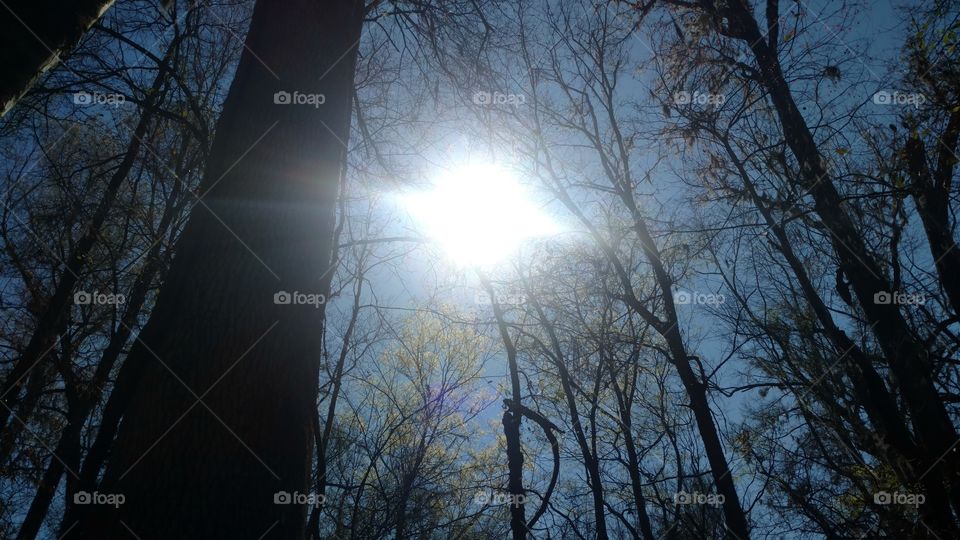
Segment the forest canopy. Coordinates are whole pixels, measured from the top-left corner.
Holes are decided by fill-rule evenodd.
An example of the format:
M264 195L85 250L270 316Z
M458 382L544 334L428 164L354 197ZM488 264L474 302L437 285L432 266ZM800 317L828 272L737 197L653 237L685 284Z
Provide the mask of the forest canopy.
M16 1L3 4L0 20L0 538L555 539L960 538L960 252L957 248L960 140L960 2L953 0L219 0Z

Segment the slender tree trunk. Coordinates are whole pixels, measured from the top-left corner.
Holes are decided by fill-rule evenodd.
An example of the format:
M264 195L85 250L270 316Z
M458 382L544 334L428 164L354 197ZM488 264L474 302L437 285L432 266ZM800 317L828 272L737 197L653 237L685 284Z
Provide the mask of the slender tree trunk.
M624 439L624 445L627 456L627 465L637 516L638 527L645 540L654 540L654 536L642 489L642 482L640 474L640 461L633 436L632 425L632 416L631 405L624 391L620 386L616 379L619 374L612 361L613 359L608 357L605 361L608 369L612 388L616 397L617 407ZM600 355L607 356L601 348Z
M73 409L59 441L50 460L26 515L17 536L17 540L33 540L39 531L66 467L70 467L70 474L76 474L80 456L80 437L87 413L78 404Z
M606 241L594 225L580 209L563 186L558 183L554 187L554 193L564 205L589 231L614 269L623 289L623 295L617 296L654 328L667 344L671 363L675 366L684 389L690 400L690 404L718 492L724 496L723 510L727 527L740 538L749 538L749 529L746 516L740 503L706 394L706 385L698 379L691 366L691 358L687 353L681 334L672 295L672 282L661 260L659 251L631 195L619 188L618 193L632 215L634 230L638 235L645 257L653 270L656 282L663 300L666 320L662 320L650 311L635 295L630 277L614 250ZM558 177L549 159L546 160L547 173L554 178Z
M400 500L397 505L395 525L395 540L406 540L408 537L407 527L408 529L409 513L408 507L414 484L419 473L429 444L427 441L428 435L428 429L424 425L424 430L420 437L416 451L416 456L403 478L400 488Z
M317 461L317 473L316 494L325 496L327 465L327 452L336 414L337 405L340 393L346 360L350 350L353 335L359 316L364 276L362 268L356 278L351 316L346 330L343 337L332 380L333 385L330 392L328 408L321 432L318 418L316 447ZM308 526L308 532L315 538L319 538L319 518L321 507L316 505L311 511Z
M908 140L906 147L907 168L911 178L912 187L911 191L928 240L929 248L937 270L940 282L953 308L955 314L960 315L960 252L957 248L950 222L950 203L952 180L954 175L958 137L960 137L960 110L952 113L944 131L938 138L940 144L937 166L932 173L929 167L926 150L919 138L913 137Z
M69 402L70 410L67 424L54 451L47 469L18 534L18 540L34 539L46 515L64 470L64 461L70 461L70 475L74 477L75 482L68 481L65 506L67 515L72 511L74 493L79 482L80 442L83 427L95 405L99 400L102 389L128 340L145 301L148 292L161 266L162 243L158 241L152 245L145 258L145 263L130 290L119 325L113 334L98 363L88 390ZM163 238L177 213L180 191L178 183L169 196L158 227L158 236Z
M57 64L63 55L76 45L87 30L94 25L103 13L113 4L113 0L74 0L70 1L40 0L7 0L0 11L0 71L3 75L0 79L0 116L4 116L42 74Z
M899 384L899 389L910 411L924 450L935 469L932 473L945 478L954 487L960 486L960 456L950 451L950 446L959 438L932 380L932 366L924 347L913 336L897 305L875 303L875 294L892 291L881 270L869 253L848 214L828 172L807 124L794 102L788 85L782 74L776 54L761 36L752 15L742 11L735 22L744 39L748 42L763 73L763 80L780 118L787 144L800 164L800 177L813 198L815 209L829 232L833 248L848 279Z
M657 331L666 342L670 355L670 360L677 370L679 377L690 400L690 405L701 437L718 493L724 496L723 510L727 529L742 539L749 538L749 528L746 515L740 503L706 394L706 385L698 379L691 366L691 361L682 338L672 296L672 281L661 259L659 250L651 235L631 193L624 188L630 184L623 178L629 178L629 168L617 172L607 167L606 171L613 187L631 214L633 229L637 233L645 258L652 268L657 286L663 299L666 319L662 320L653 313L635 296L630 276L614 250L580 208L560 182L554 184L554 193L571 213L585 226L601 248L614 269L623 289L623 294L618 297L623 301ZM541 140L537 142L544 152L546 174L555 179L560 177L555 170L545 143ZM604 153L596 138L594 144L599 153ZM535 119L538 132L542 132L539 121ZM625 150L621 150L621 155L627 164Z
M510 506L511 520L511 528L513 540L525 540L527 536L524 501L525 495L522 476L523 462L522 444L520 436L521 412L521 391L515 344L509 334L502 310L498 302L492 285L484 274L478 271L478 276L491 301L499 332L507 353L508 369L511 379L512 399L507 401L509 405L505 410L502 417L506 445L508 468L508 490L512 498Z
M305 492L309 484L318 362L321 356L322 306L274 300L277 292L316 294L330 265L338 182L349 136L354 68L363 19L363 3L355 1L258 0L245 46L219 122L203 184L204 194L178 242L176 254L154 310L127 362L141 362L143 373L129 403L99 492L124 494L125 503L119 506L83 506L77 529L84 538L121 538L134 534L160 538L303 538L307 509L296 504L274 504L277 492Z
M691 365L691 360L682 337L672 294L672 281L664 266L658 249L631 196L625 193L621 193L633 217L634 226L647 260L651 266L664 302L665 321L655 320L654 328L665 339L671 356L671 362L675 367L688 398L712 473L717 492L724 496L723 511L727 528L740 539L749 538L749 525L739 499L707 397L706 384L698 378ZM639 304L631 296L634 305Z
M777 223L759 195L744 166L727 140L721 136L725 150L735 167L755 206L769 227L777 241L776 247L784 257L797 279L804 296L822 325L837 354L849 359L847 372L853 383L853 391L864 408L873 428L882 444L878 450L885 456L904 485L909 485L917 480L918 471L927 470L935 464L920 452L901 416L894 398L862 349L855 343L835 324L829 309L823 301L810 279L804 266L794 251L783 227ZM929 499L921 511L930 524L938 526L942 530L950 530L953 525L946 493L940 479L928 475L920 480Z
M606 540L608 536L606 524L603 489L598 460L595 453L588 443L580 419L580 415L575 398L575 393L570 375L564 362L563 351L552 322L548 320L544 311L539 303L527 288L528 295L531 299L531 303L536 312L540 324L546 331L549 338L551 351L546 351L557 369L569 412L573 431L583 458L585 471L591 491L597 540Z
M150 95L154 97L146 106L136 126L123 158L108 183L84 234L76 243L68 258L65 269L23 352L16 360L13 367L6 377L0 390L0 398L3 402L0 412L0 430L6 442L11 437L5 432L11 411L19 404L21 387L30 371L42 361L45 353L55 344L57 332L72 305L74 289L84 268L87 258L99 239L100 232L115 202L121 188L133 167L155 112L155 106L168 75L165 61L152 85ZM171 47L165 60L170 59ZM8 444L4 442L2 447L7 448ZM21 415L24 422L29 419Z

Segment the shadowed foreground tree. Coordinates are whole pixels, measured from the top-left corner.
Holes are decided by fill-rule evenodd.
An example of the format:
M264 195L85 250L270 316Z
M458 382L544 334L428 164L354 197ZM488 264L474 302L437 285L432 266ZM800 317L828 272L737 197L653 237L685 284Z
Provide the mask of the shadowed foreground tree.
M306 523L303 506L273 504L276 491L306 492L312 442L311 419L321 347L322 304L276 303L274 295L280 291L315 293L329 268L337 189L349 135L354 63L363 19L363 3L350 0L323 3L261 0L255 7L245 47L219 121L198 204L177 245L175 258L152 315L127 360L140 373L98 492L123 494L126 502L117 508L106 505L78 505L62 526L86 538L128 538L131 532L142 538L181 538L302 537ZM283 97L312 95L310 106Z

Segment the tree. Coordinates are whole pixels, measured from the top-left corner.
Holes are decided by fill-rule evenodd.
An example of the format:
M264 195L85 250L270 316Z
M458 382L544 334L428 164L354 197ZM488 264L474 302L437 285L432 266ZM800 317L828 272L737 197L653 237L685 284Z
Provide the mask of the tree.
M26 1L10 1L4 4L5 11L0 23L0 71L4 74L0 82L0 117L4 116L42 74L58 64L62 56L70 51L87 31L113 3L113 0L73 0L69 2Z
M322 306L318 301L320 279L330 270L335 204L349 134L354 65L364 14L362 2L343 0L326 4L261 0L256 4L244 50L219 121L201 189L201 198L176 247L176 254L152 315L126 360L141 371L98 491L123 495L127 501L118 507L77 507L76 517L64 522L64 531L75 527L86 538L110 538L128 535L130 530L159 537L241 537L254 533L290 539L304 535L305 510L298 505L275 505L276 492L305 492L309 474L318 364L321 351ZM276 302L275 294L312 295L313 304Z

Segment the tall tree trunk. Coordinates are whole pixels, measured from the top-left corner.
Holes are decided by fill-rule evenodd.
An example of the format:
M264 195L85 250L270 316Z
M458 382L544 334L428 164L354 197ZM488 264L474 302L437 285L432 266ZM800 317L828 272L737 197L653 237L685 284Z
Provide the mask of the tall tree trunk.
M638 236L647 261L651 266L664 303L665 322L655 318L647 319L665 340L671 357L670 361L675 367L688 398L711 470L717 492L724 497L723 510L726 527L740 539L749 538L749 527L746 515L740 502L707 396L707 385L695 373L691 364L692 357L688 353L680 331L680 326L672 294L672 280L666 270L655 242L631 195L620 192L633 217L633 227ZM630 304L636 308L640 304L631 292Z
M863 350L836 325L829 309L818 293L800 259L794 251L783 227L777 222L757 191L743 163L739 158L727 138L718 133L714 133L723 143L724 149L737 171L753 203L769 227L777 241L776 249L782 254L795 275L805 298L825 331L840 359L849 360L846 371L852 382L854 394L863 406L880 442L878 450L888 461L902 483L908 485L916 481L918 472L927 470L935 464L922 454L913 439L897 407L895 399ZM941 480L928 475L920 480L929 499L921 511L927 521L938 526L942 530L949 530L954 527L945 490Z
M99 400L102 389L128 340L146 299L147 294L161 268L163 246L159 239L165 236L180 208L180 183L177 183L167 199L163 215L158 226L158 241L152 245L145 258L145 262L131 289L119 325L102 354L87 391L81 391L77 397L68 401L69 411L67 424L61 434L39 487L18 534L18 540L31 540L36 537L65 469L65 462L70 461L70 474L76 482L71 482L69 477L66 492L66 513L72 512L73 503L72 497L79 481L80 441L83 427L95 405ZM181 147L181 156L186 148ZM189 139L184 139L185 146Z
M617 410L624 439L624 446L627 456L627 466L635 508L637 515L637 525L645 540L655 540L642 489L642 480L640 474L640 461L632 428L632 421L631 400L625 391L626 389L620 387L617 378L620 374L610 355L606 353L606 349L601 344L600 354L608 370L612 389L616 398Z
M77 474L76 470L79 463L80 451L80 437L86 413L79 404L71 404L71 411L67 424L53 453L16 538L20 540L31 540L35 538L46 516L50 503L55 495L64 471L68 466L71 475Z
M21 387L31 370L44 360L44 356L55 343L57 332L72 305L74 289L86 264L87 258L95 246L101 232L123 184L132 170L150 126L169 76L168 64L175 47L169 49L150 89L151 99L146 103L121 161L111 177L84 233L77 241L68 258L65 269L23 352L16 360L13 367L6 376L0 389L0 397L3 401L0 411L0 431L5 442L14 437L5 432L10 415L19 402ZM27 415L20 413L20 419L28 421ZM2 447L7 448L8 444L4 442ZM6 458L0 454L0 460Z
M352 346L352 339L360 313L363 287L365 272L361 264L355 283L353 303L349 322L343 338L332 378L332 388L330 392L326 416L321 430L319 423L319 410L315 429L318 430L316 440L317 472L316 490L317 496L324 496L327 484L327 454L343 380L343 376L347 357ZM316 504L311 511L308 523L308 533L314 538L319 538L319 518L322 507Z
M543 345L544 351L557 369L570 416L571 425L583 459L585 472L591 492L597 540L606 540L608 536L606 524L603 489L598 457L588 443L580 419L580 415L575 398L575 392L570 374L566 367L563 350L553 324L547 317L541 305L536 299L525 281L524 286L539 320L539 324L546 330L550 343L549 349Z
M937 165L933 172L929 169L927 152L919 138L914 136L908 140L905 147L908 172L911 178L911 191L928 240L929 248L937 270L940 282L956 315L960 315L960 252L957 248L950 222L950 200L956 160L957 143L960 136L960 110L953 112L943 132L938 138L939 143Z
M740 503L706 393L706 385L698 379L691 365L691 357L687 352L679 328L679 324L672 296L672 281L662 261L659 251L631 194L616 183L613 184L632 217L632 227L637 234L646 260L652 267L656 283L663 301L666 319L662 320L649 310L635 295L630 276L612 247L571 197L565 187L558 183L553 186L553 192L563 204L588 230L601 249L614 270L624 292L619 298L648 323L666 342L670 356L669 360L676 370L689 400L699 434L703 443L717 491L724 497L723 510L727 529L742 539L749 538L749 527L746 515ZM547 173L554 178L559 178L548 157L546 164Z
M123 494L126 502L118 507L93 505L83 507L76 530L84 538L121 538L134 534L158 538L301 538L305 532L306 508L296 504L274 504L276 493L307 491L313 441L312 412L316 405L318 363L321 355L322 305L276 302L276 292L316 293L330 264L338 182L349 136L354 68L363 20L363 3L356 1L258 0L245 46L220 118L203 184L203 196L177 244L176 254L154 311L126 362L141 362L143 371L124 417L99 492Z
M43 73L57 64L62 56L77 44L83 35L113 3L113 0L74 0L65 2L53 0L13 0L4 3L0 15L0 71L3 75L0 79L0 117L6 114L39 77Z
M899 389L909 410L923 449L934 468L925 474L939 475L951 485L950 495L955 511L960 509L960 454L949 451L958 437L932 379L932 365L924 346L913 335L898 306L891 303L883 304L873 301L877 293L892 291L879 266L870 254L845 208L843 199L834 184L807 123L793 99L793 95L781 69L776 49L763 37L749 8L741 1L728 3L719 15L727 18L728 26L722 30L723 35L742 40L749 45L762 74L762 83L767 89L782 126L785 141L800 165L800 180L813 199L815 211L829 232L831 244L841 267L848 278L866 318L899 384ZM776 21L776 14L767 13L767 21Z
M498 329L506 351L511 382L512 396L502 416L502 421L506 443L508 471L508 490L511 496L510 507L512 540L525 540L527 536L524 501L525 497L522 474L523 466L523 458L520 427L522 416L521 389L516 354L516 348L508 330L501 307L497 301L494 290L489 280L482 272L478 271L478 276L484 289L490 298Z

